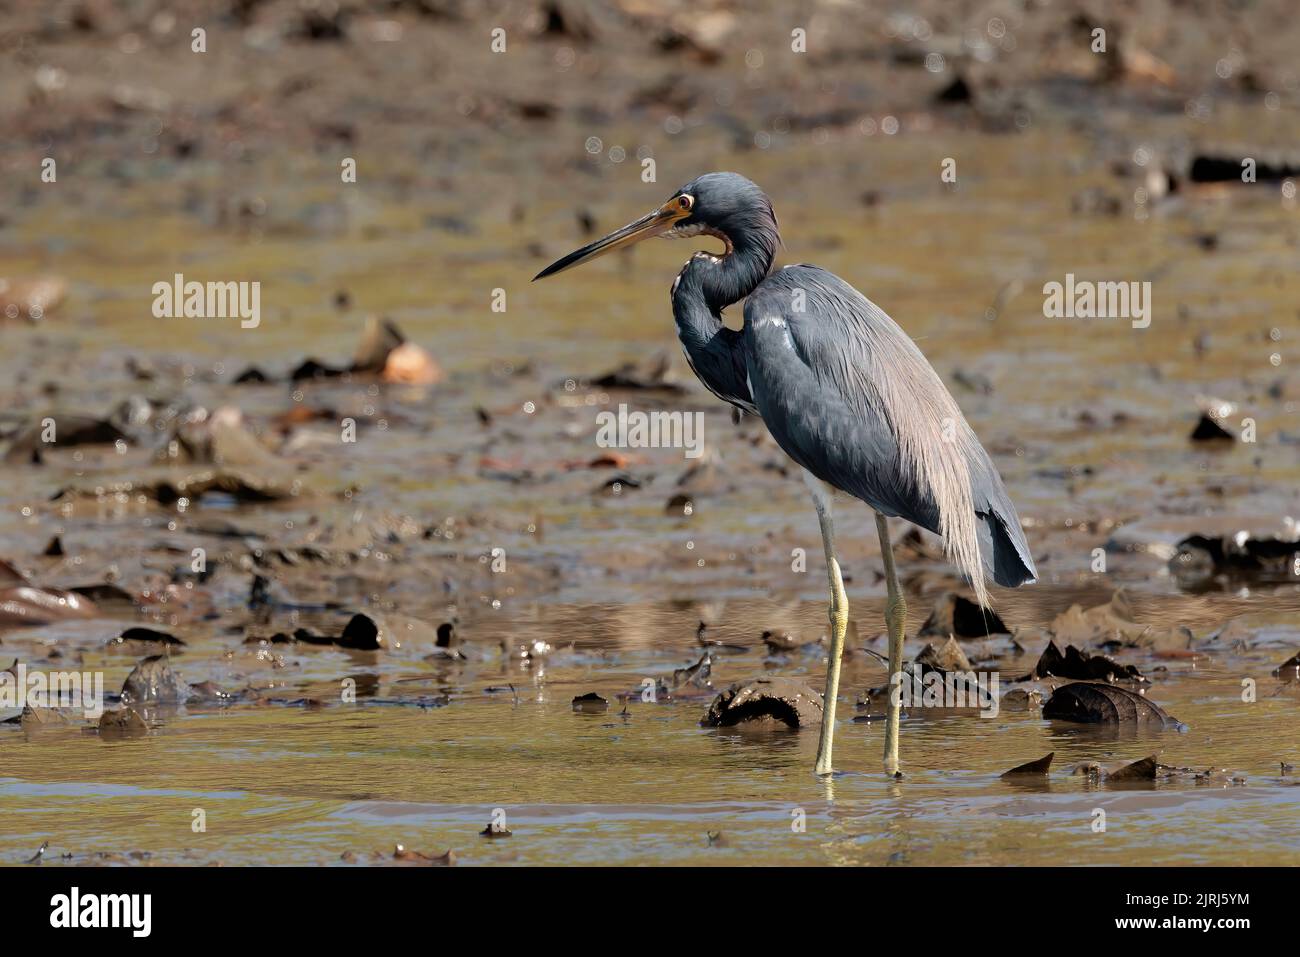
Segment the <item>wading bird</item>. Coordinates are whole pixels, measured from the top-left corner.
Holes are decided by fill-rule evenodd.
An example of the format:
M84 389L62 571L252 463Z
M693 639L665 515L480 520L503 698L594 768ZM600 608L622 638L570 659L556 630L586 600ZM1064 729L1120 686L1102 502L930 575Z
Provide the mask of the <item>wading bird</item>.
M909 336L882 310L839 277L812 265L793 265L771 272L780 237L771 202L757 185L736 173L705 173L682 188L658 209L553 263L534 278L547 277L650 237L713 236L725 244L722 256L696 251L672 284L671 299L678 335L694 373L714 395L746 412L759 415L780 447L801 467L818 515L831 591L831 638L816 773L831 774L835 711L849 605L834 550L832 489L846 492L874 508L887 585L888 667L892 691L901 674L906 608L894 565L886 517L901 517L942 536L947 556L971 583L982 606L987 604L985 568L999 584L1012 587L1035 581L1036 571L1016 513L998 472L942 382ZM899 699L891 692L887 712L884 764L888 774L898 775ZM738 332L723 325L722 310L745 298L743 328Z

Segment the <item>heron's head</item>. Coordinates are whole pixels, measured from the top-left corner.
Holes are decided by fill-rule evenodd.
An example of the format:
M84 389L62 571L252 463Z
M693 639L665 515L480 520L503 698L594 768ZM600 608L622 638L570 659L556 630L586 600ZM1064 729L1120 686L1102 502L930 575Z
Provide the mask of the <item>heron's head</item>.
M775 216L769 199L758 186L744 176L729 172L717 172L701 175L674 193L665 203L646 215L553 263L536 276L535 280L552 275L651 237L682 238L703 234L717 237L725 243L727 255L738 247L757 245L766 250L770 261L780 240Z

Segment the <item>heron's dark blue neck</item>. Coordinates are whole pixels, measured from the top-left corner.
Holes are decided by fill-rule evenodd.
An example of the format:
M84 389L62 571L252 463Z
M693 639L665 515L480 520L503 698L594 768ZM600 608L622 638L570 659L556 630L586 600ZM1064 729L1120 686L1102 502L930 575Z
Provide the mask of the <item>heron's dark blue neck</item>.
M689 260L673 284L672 303L678 334L695 375L717 396L741 408L753 411L753 402L748 386L740 333L724 326L721 314L724 308L744 298L766 277L772 264L775 249L760 242L729 243L730 251L721 258L700 252Z
M711 312L720 314L724 308L746 297L768 275L775 256L775 230L771 236L758 234L746 235L737 240L721 236L727 244L727 252L719 258L702 252L696 254L683 269L674 293L674 302L679 293L695 294Z

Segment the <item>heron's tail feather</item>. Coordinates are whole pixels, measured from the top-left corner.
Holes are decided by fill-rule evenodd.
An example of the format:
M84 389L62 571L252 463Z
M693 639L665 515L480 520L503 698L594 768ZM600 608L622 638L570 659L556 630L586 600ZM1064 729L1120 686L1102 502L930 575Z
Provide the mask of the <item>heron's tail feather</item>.
M938 517L933 529L942 537L947 558L969 582L981 607L989 605L980 541L979 498L985 471L993 467L957 405L930 366L908 338L907 347L890 370L878 369L874 380L884 399L883 410L893 410L890 420L898 445L900 462L908 483L932 503Z
M1016 587L1036 581L1037 574L1028 546L1018 521L1012 513L1014 525L1009 528L1002 517L995 513L979 513L978 534L980 551L983 563L998 584L1007 587Z
M937 512L937 531L942 537L947 558L969 582L981 607L989 604L983 564L977 494L981 476L978 467L983 451L955 403L927 367L939 391L931 389L930 403L915 400L896 407L912 409L912 415L894 420L901 458L914 485L930 498ZM899 395L900 404L908 401ZM912 395L925 394L916 389Z
M901 434L900 448L918 483L927 490L938 512L937 530L943 538L947 557L970 584L981 607L989 605L986 574L1000 585L1014 587L1036 580L1036 572L1020 521L994 464L945 390L935 409L921 406L921 415L912 415L913 423L934 419L940 442L922 442L923 435Z

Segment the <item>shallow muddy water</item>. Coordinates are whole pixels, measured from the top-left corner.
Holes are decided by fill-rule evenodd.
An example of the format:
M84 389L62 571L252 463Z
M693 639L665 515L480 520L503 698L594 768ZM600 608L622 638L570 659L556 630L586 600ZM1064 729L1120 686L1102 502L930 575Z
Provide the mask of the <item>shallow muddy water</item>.
M171 715L147 738L109 742L81 730L5 731L0 838L13 855L52 838L48 856L71 852L73 862L146 860L155 863L334 863L349 850L363 863L397 843L436 855L452 847L462 863L923 864L1023 863L1280 864L1300 860L1293 823L1300 808L1300 779L1278 767L1296 748L1287 734L1298 698L1265 677L1278 646L1187 665L1171 664L1148 694L1190 727L1187 732L1123 732L1042 720L1037 714L1004 711L996 717L911 717L902 723L906 780L892 783L880 773L881 724L843 722L836 743L837 775L825 782L809 773L817 745L812 731L699 728L710 693L648 704L640 699L641 684L697 660L693 631L700 609L638 604L557 608L542 604L499 622L511 639L562 642L545 662L526 667L489 648L471 647L466 663L432 667L407 649L382 655L321 650L289 653L284 700L336 684L339 674L375 674L379 680L357 703L314 710L274 703ZM1130 761L1158 751L1162 763L1200 768L1213 762L1245 778L1245 784L1162 781L1128 787L1100 785L1068 772L1076 763ZM716 658L715 684L768 672L821 679L822 656L815 650L774 659L753 651ZM190 680L211 678L230 686L233 675L255 673L237 639L210 639L176 659ZM729 601L711 632L725 641L743 641L749 621L770 619L776 609L765 602ZM845 668L845 700L884 680L883 669L857 654ZM1050 751L1057 755L1049 779L1026 784L999 780L1000 772ZM604 714L576 714L569 701L592 690L612 702ZM131 659L87 655L83 664L123 678ZM503 808L512 837L490 840L476 835ZM1240 704L1240 675L1261 675L1260 701ZM794 622L814 628L824 610L807 604L793 611ZM1267 616L1248 619L1264 633L1285 626ZM206 812L207 833L190 832L195 808ZM1032 666L1028 659L1003 663L1008 675ZM878 603L860 602L858 619L878 613ZM1105 812L1105 833L1093 831L1098 808ZM625 711L615 695L632 694ZM1281 617L1294 622L1294 604Z
M113 739L87 727L0 726L0 863L23 863L47 840L46 863L369 863L391 860L394 844L471 864L1300 864L1300 690L1271 673L1300 648L1300 586L1292 579L1212 578L1186 590L1168 568L1174 545L1190 534L1292 536L1300 507L1300 394L1294 373L1300 220L1275 187L1188 190L1135 206L1135 150L1178 157L1204 138L1180 112L1138 110L1137 116L1078 114L1002 136L907 114L897 137L850 126L773 135L771 149L739 149L726 129L700 124L671 140L659 125L602 124L604 143L650 144L660 158L658 184L585 152L586 124L569 117L525 148L488 136L435 166L405 140L365 157L363 188L339 191L334 153L288 150L232 161L127 155L9 210L0 247L11 275L62 274L69 301L38 323L2 326L0 449L45 415L108 415L130 399L148 410L130 442L53 449L0 464L0 556L47 589L114 583L134 601L102 601L92 616L0 631L0 666L103 671L111 705L130 669L156 646L105 644L133 624L181 636L171 662L189 683L212 682L235 701L154 712L146 735ZM538 269L588 239L574 218L581 207L602 231L632 219L708 168L738 168L771 192L786 244L779 262L817 262L861 288L919 341L995 459L1023 519L1042 583L992 597L1018 641L964 641L970 659L1010 687L1033 667L1060 615L1125 596L1135 623L1163 641L1112 652L1152 679L1147 694L1189 729L1126 734L1005 709L995 718L917 710L902 724L903 781L884 779L880 722L854 722L856 697L883 682L882 603L879 550L869 509L844 500L836 520L853 616L831 780L814 777L815 730L700 728L716 689L765 673L823 683L823 646L771 656L759 640L765 630L815 640L827 627L818 525L801 483L756 420L738 423L691 378L673 334L667 288L699 241L655 244L534 286ZM302 483L302 494L258 505L219 492L160 504L141 485L197 468L155 460L182 410L234 409L269 458ZM371 313L390 317L443 368L436 385L396 385L361 375L290 384L285 375L305 358L345 365ZM1153 323L1044 319L1041 285L1069 274L1153 282ZM152 318L150 287L174 275L260 279L263 323ZM602 462L595 414L619 406L703 413L706 457L692 462L678 449L632 449ZM909 552L899 558L910 604L908 657L922 650L916 631L952 580L946 564ZM390 646L376 653L255 640L302 627L336 635L354 611L379 619ZM698 661L700 622L709 638L745 647L713 659L711 685L645 703L642 685ZM1288 113L1224 109L1214 139L1294 146ZM1190 771L1123 788L1070 773L1078 763L1121 764L1155 754L1168 768L1227 771L1200 782ZM1192 444L1202 395L1236 403L1230 425L1254 419L1258 443ZM590 385L604 372L663 352L669 388L625 390ZM431 660L434 628L454 619L465 661ZM1071 200L1095 187L1120 197L1117 216L1078 214ZM1000 773L1054 751L1047 780L1007 782ZM575 713L570 701L592 691L610 701L605 713ZM939 184L939 161L958 158L959 187ZM479 836L500 808L513 836ZM211 572L190 572L192 549L204 548ZM236 384L250 366L275 381ZM343 419L358 423L357 442L340 440Z

